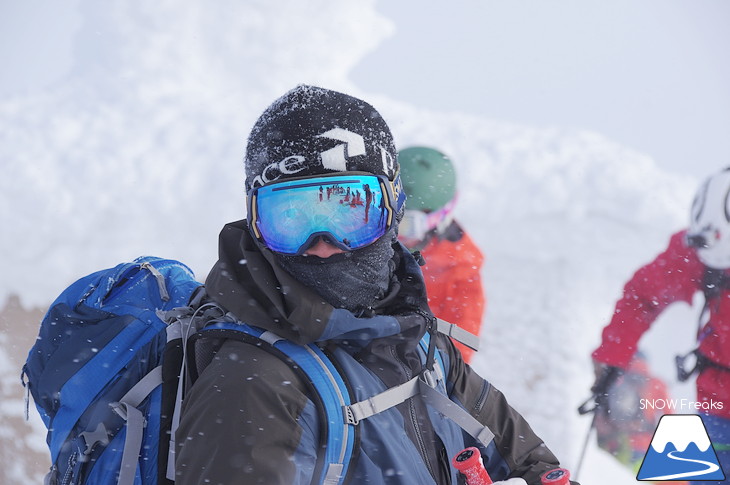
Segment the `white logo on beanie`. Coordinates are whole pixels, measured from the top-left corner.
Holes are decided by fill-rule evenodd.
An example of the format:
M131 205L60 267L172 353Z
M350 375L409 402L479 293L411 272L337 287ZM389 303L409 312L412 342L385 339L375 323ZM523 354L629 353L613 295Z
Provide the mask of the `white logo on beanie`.
M394 164L395 160L391 153L384 147L380 146L382 163L384 172L389 178L393 178Z
M344 142L320 153L322 167L327 170L341 172L348 172L347 163L348 159L358 156L367 155L366 145L363 136L342 128L334 128L314 137L317 138L325 138ZM251 187L261 186L274 181L284 176L294 175L306 169L308 164L307 156L301 155L291 155L279 161L271 163L265 166L260 174L254 177L251 182ZM391 179L393 175L395 166L395 157L384 147L379 145L383 173Z
M277 179L283 175L292 175L298 173L306 168L306 158L302 156L294 155L270 164L265 167L260 175L257 175L252 181L252 187L260 186Z
M322 164L325 169L336 171L347 171L346 163L348 157L352 157L366 154L365 142L362 136L347 130L340 128L334 128L316 137L328 138L344 142L345 143L336 146L321 153Z

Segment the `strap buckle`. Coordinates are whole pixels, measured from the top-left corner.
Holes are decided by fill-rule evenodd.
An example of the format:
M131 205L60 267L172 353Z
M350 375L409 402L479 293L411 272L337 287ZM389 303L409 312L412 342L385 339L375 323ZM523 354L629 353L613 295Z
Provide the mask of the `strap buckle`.
M435 376L434 377L434 372L428 369L424 369L421 374L422 374L422 380L423 380L425 384L434 389L437 387L438 382Z
M352 408L350 407L352 406L343 406L345 422L345 424L353 425L355 426L359 424L359 419L356 418Z
M675 362L677 373L677 377L680 382L685 382L700 369L700 357L698 349L695 349L684 355L679 355L675 356ZM695 360L692 366L688 369L687 363L688 359L692 359L693 355Z
M88 461L90 455L97 444L101 444L103 446L107 446L110 441L108 432L103 422L100 422L94 431L89 431L89 430L79 433L80 444L84 447L79 449L82 455L78 461Z

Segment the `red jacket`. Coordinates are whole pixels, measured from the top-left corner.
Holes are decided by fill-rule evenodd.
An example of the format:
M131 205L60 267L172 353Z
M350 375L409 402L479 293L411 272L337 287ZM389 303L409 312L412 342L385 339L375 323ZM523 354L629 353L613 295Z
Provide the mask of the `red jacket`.
M448 322L456 324L475 335L479 335L486 302L480 275L480 270L484 259L480 250L466 233L460 230L460 238L432 238L421 252L426 262L422 269L426 285L429 305L435 316ZM474 351L456 342L466 362L470 361Z
M694 249L687 247L684 241L686 231L680 231L672 236L668 247L651 262L639 269L625 285L622 298L618 301L611 321L603 330L602 344L591 354L596 361L625 369L637 348L639 339L659 315L670 304L681 300L690 304L695 293L703 290L703 283L706 267L699 259ZM730 368L730 288L722 288L719 297L713 299L709 307L708 325L703 329L699 345L700 352L714 363ZM722 403L722 409L707 409L710 413L730 418L730 371L708 366L697 378L697 402L709 402Z

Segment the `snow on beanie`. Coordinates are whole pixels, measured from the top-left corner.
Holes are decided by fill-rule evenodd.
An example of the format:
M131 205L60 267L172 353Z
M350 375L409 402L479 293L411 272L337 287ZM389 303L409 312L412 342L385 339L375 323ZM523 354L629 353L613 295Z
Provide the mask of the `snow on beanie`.
M279 179L346 171L362 171L385 176L392 180L397 168L396 150L390 129L376 109L364 101L342 93L315 86L299 85L272 103L257 120L249 136L245 158L246 190Z

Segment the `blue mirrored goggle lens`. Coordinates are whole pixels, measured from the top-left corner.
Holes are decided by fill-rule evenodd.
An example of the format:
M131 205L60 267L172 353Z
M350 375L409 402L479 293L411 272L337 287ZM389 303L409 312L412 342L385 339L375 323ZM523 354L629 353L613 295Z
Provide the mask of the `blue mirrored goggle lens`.
M315 235L325 235L343 249L357 249L370 244L385 234L392 211L387 196L378 177L367 175L323 177L282 182L258 188L255 195L254 214L256 229L264 243L273 251L289 254L298 254L304 249L304 245Z

